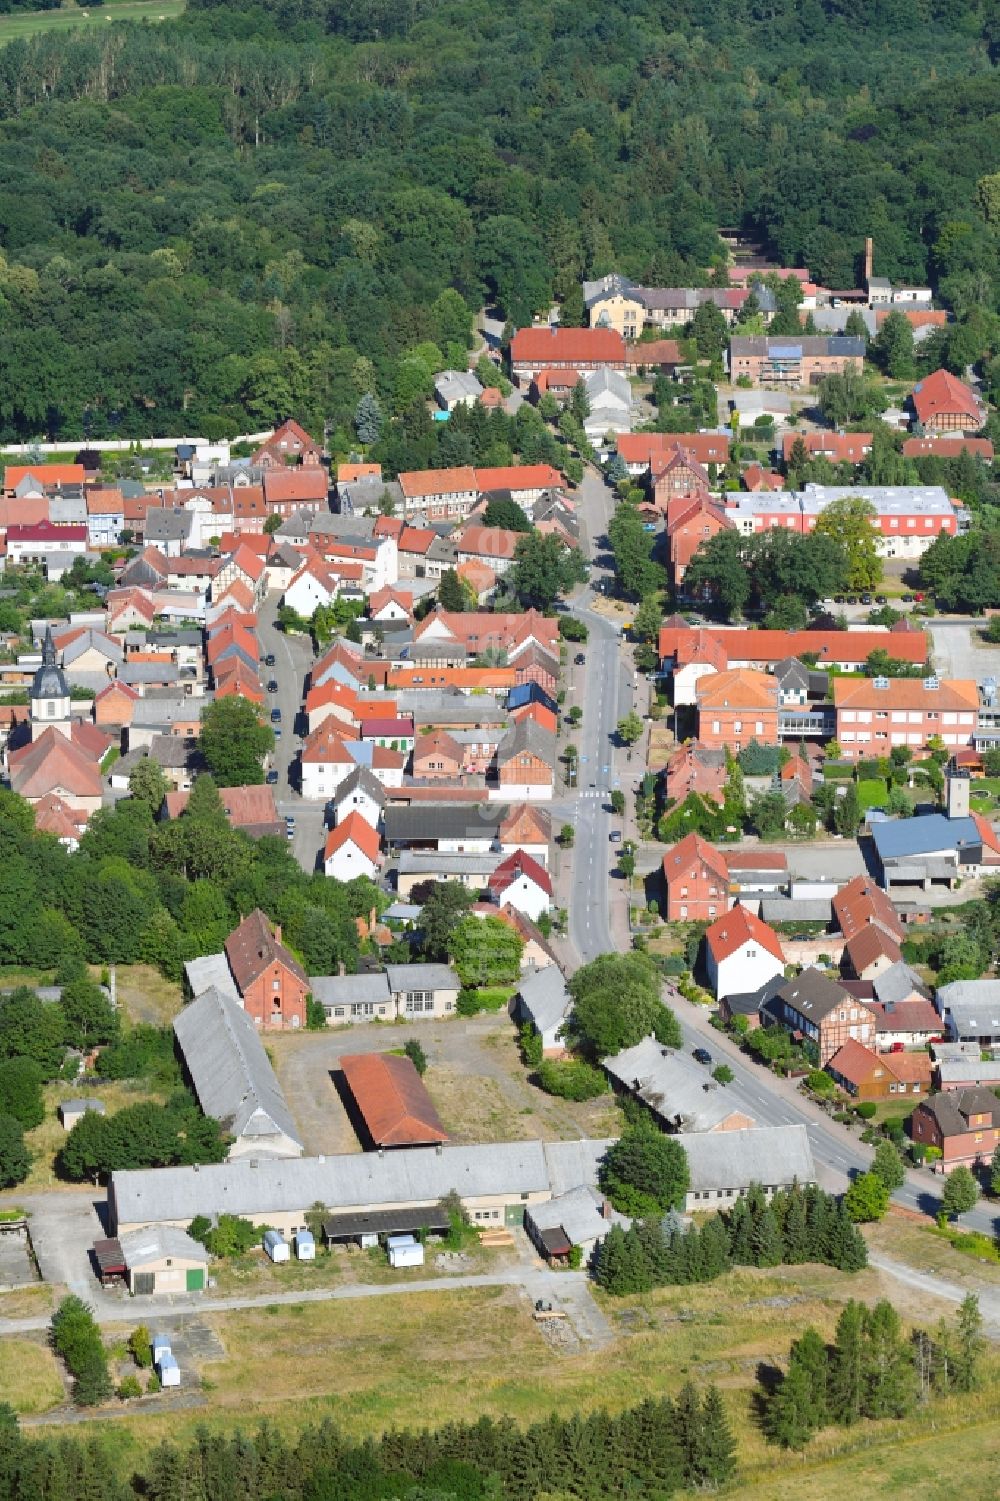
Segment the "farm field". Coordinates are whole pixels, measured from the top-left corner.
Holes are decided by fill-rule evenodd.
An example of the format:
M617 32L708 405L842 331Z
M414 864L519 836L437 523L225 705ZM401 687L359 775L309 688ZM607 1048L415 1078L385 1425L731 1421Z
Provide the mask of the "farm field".
M65 31L75 26L91 28L122 20L146 20L156 22L177 17L185 8L186 0L110 0L107 4L91 10L79 5L71 5L55 10L13 13L0 16L0 46L19 39L25 39L40 33L55 30Z
M944 1497L961 1455L964 1496L976 1501L996 1494L991 1467L1000 1430L1000 1397L992 1370L972 1401L935 1403L932 1432L926 1412L904 1422L820 1433L801 1457L765 1446L753 1412L757 1364L783 1362L790 1342L810 1323L830 1337L842 1303L852 1296L869 1301L890 1292L904 1317L932 1326L947 1309L883 1279L875 1269L850 1278L824 1267L735 1272L714 1285L663 1289L646 1296L600 1302L618 1337L602 1351L567 1353L554 1349L515 1288L473 1288L351 1301L275 1306L204 1317L226 1354L203 1363L191 1382L192 1406L119 1410L115 1423L123 1466L136 1463L160 1440L188 1441L199 1426L228 1431L264 1420L287 1432L330 1416L351 1436L379 1433L413 1411L422 1425L506 1413L525 1425L550 1412L624 1407L649 1395L674 1393L687 1379L721 1388L740 1444L741 1472L729 1494L758 1498L829 1497L888 1474L911 1495ZM22 1362L7 1359L10 1401L28 1413L56 1403L52 1369L41 1348ZM266 1352L269 1382L248 1401L246 1372ZM882 1226L878 1242L895 1251L895 1226ZM91 1425L85 1421L74 1428L81 1438Z

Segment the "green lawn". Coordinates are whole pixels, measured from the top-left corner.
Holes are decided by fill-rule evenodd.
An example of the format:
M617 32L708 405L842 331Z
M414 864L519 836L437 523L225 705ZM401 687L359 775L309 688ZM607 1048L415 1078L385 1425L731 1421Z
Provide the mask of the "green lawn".
M142 20L159 21L176 17L185 9L186 0L108 0L107 4L90 11L87 7L73 4L57 10L12 13L0 16L0 46L16 39L23 39L44 31L69 29L75 26L102 27L116 20Z
M884 780L877 778L859 780L857 787L858 800L862 810L874 807L884 806L888 797L888 789Z

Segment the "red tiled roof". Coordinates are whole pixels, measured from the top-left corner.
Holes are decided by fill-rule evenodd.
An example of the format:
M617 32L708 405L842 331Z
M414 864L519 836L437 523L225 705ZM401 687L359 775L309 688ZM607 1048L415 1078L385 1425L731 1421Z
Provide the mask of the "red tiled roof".
M860 974L871 964L882 958L888 958L892 964L902 960L902 952L896 939L876 923L856 930L846 941L844 951L855 971Z
M58 526L45 519L33 525L13 525L8 527L7 535L8 543L18 541L25 543L38 542L52 542L56 540L82 542L86 542L88 534L86 525L76 525Z
M506 561L513 559L516 547L524 534L499 527L470 525L465 527L457 541L459 555L467 553L477 557L495 558Z
M683 447L701 464L715 463L724 465L729 459L729 436L724 434L701 433L665 434L661 433L629 434L618 434L616 444L618 453L626 463L650 465L653 459L665 455L674 447Z
M970 424L981 425L983 418L983 408L972 389L946 370L939 369L919 382L912 393L913 406L919 420L925 424L944 414L959 414L969 418Z
M725 858L728 870L735 873L744 870L772 870L780 872L787 870L787 856L782 852L757 848L751 851L726 851Z
M548 873L533 857L522 850L518 849L505 858L495 869L488 881L488 888L494 897L499 897L517 880L524 875L551 898L553 887Z
M404 526L398 538L398 551L414 554L425 555L437 535L433 530L425 528L417 528L410 526Z
M894 635L889 639L887 633L874 631L831 631L809 630L792 631L714 628L708 629L725 647L728 660L772 664L791 656L801 658L804 653L816 654L819 669L830 662L846 661L862 664L873 651L891 649L891 655L920 666L927 660L928 644L924 631ZM660 657L673 655L679 642L692 628L664 625L659 634Z
M100 798L104 789L97 755L93 755L75 736L71 739L53 727L48 727L35 741L8 753L11 789L24 798L37 798L54 791L87 798ZM108 737L100 736L105 751L110 743Z
M565 484L564 475L548 463L531 465L516 465L475 469L476 489L483 494L499 490L532 490L559 487Z
M614 330L595 328L580 329L555 327L533 327L517 330L510 343L510 356L512 364L536 364L541 368L553 364L583 364L600 363L612 365L624 365L625 347L623 337Z
M327 501L329 482L326 470L318 466L271 469L265 472L263 478L263 492L266 505L306 502Z
M6 465L4 475L4 487L12 492L26 475L31 475L43 485L53 487L58 485L75 484L82 484L87 476L83 464L67 463L38 463L26 465Z
M669 886L671 882L685 876L696 863L703 863L728 888L729 874L725 857L722 853L696 833L690 833L664 854L662 864L665 878Z
M477 491L475 472L471 466L460 466L451 468L404 472L399 475L398 480L405 497L415 499L441 494L457 494Z
M242 995L258 976L276 961L308 986L308 978L300 964L282 943L262 911L257 907L225 940L225 950L237 987Z
M381 464L360 462L361 463L344 463L337 465L336 478L338 485L352 483L363 478L382 478Z
M380 852L380 840L377 831L356 811L352 811L346 818L329 831L324 848L324 858L328 859L345 844L352 843L373 863L378 863Z
M838 433L826 431L815 431L805 433L787 432L783 435L782 446L784 459L787 464L796 442L803 442L808 457L822 455L834 462L860 463L871 449L873 438L872 433Z
M994 455L994 445L989 439L969 437L925 437L906 438L902 445L902 454L904 458L913 458L930 455L945 458L956 458L965 452L981 457L988 462L992 462Z
M409 1058L391 1054L368 1053L357 1055L341 1055L340 1063L345 1079L374 1144L379 1147L402 1147L443 1143L449 1138L420 1076Z
M778 936L765 922L744 906L738 905L718 919L706 930L705 941L716 962L720 963L731 956L748 943L755 943L773 955L780 963L784 964L784 957Z

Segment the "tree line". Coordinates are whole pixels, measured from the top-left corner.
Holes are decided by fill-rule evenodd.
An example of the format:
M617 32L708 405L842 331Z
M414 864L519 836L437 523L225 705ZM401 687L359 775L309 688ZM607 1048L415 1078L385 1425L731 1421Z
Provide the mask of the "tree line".
M140 1495L150 1501L271 1501L279 1495L283 1501L483 1501L501 1494L513 1501L531 1501L543 1491L585 1501L630 1495L655 1501L683 1490L715 1488L731 1479L736 1470L735 1443L720 1393L710 1385L703 1394L687 1382L675 1398L649 1399L622 1412L555 1415L521 1429L509 1418L480 1417L475 1423L453 1423L420 1432L393 1430L373 1439L350 1441L331 1422L305 1426L293 1441L266 1425L252 1435L223 1436L201 1429L188 1447L165 1442L149 1452L132 1473L122 1475L121 1448L111 1437L24 1440L12 1409L0 1405L0 1493L14 1501L61 1501L68 1496L120 1501ZM82 1304L71 1311L75 1322L90 1314Z
M6 335L0 357L0 438L144 436L181 424L213 436L261 427L293 413L344 451L355 442L358 401L373 395L394 418L420 426L428 343L451 365L467 356L473 315L485 302L517 326L611 269L650 285L703 285L724 261L718 225L735 224L783 263L804 264L828 287L856 285L865 233L874 235L877 273L937 288L958 319L927 342L952 369L977 361L992 389L997 355L998 130L992 100L996 21L970 0L925 6L917 28L901 6L843 1L745 8L727 0L663 10L650 0L568 7L559 0L517 0L486 14L464 0L439 5L248 4L200 4L155 28L131 23L15 41L0 51L0 303ZM886 340L885 369L904 368L908 350ZM547 130L536 129L538 100L544 97Z
M768 1198L760 1184L751 1184L746 1194L726 1210L684 1230L672 1215L643 1219L626 1230L614 1225L595 1251L592 1270L597 1283L616 1296L645 1291L660 1286L712 1281L735 1265L770 1267L818 1262L852 1273L867 1266L867 1246L841 1200L814 1186L795 1185Z

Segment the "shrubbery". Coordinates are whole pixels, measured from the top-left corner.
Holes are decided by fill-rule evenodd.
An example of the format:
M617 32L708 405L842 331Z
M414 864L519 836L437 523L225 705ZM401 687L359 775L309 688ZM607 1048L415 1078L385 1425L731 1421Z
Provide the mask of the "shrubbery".
M108 1370L107 1358L99 1329L87 1304L75 1295L68 1295L59 1305L51 1320L50 1335L53 1348L63 1360L74 1379L73 1400L78 1406L93 1406L107 1400L114 1393Z
M600 1070L581 1060L566 1060L542 1059L537 1068L537 1077L540 1085L548 1094L575 1101L582 1101L594 1098L606 1091L608 1086L604 1075Z

